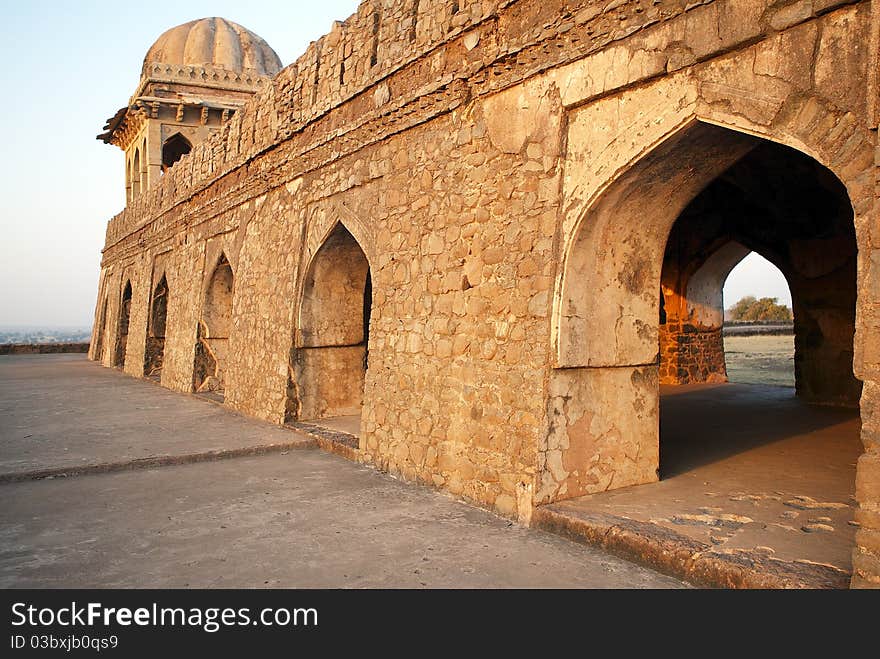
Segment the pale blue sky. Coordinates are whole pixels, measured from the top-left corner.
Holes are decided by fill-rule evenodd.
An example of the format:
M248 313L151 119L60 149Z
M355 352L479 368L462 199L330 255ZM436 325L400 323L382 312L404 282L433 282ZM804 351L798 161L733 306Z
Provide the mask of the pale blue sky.
M753 295L757 297L773 297L778 298L778 302L791 307L792 302L790 292L786 280L777 267L753 251L741 261L731 272L726 280L723 292L724 307L730 307L743 297L747 295Z
M0 61L4 62L1 77L4 96L0 109L4 157L0 158L0 193L4 202L0 220L0 325L92 325L97 279L107 221L124 207L124 163L121 149L94 140L108 118L127 103L137 84L145 53L162 32L176 25L205 16L223 16L259 34L276 50L285 66L295 60L314 39L329 31L333 20L343 20L356 11L358 0L338 0L273 2L232 0L152 0L140 4L98 1L0 0Z
M5 203L0 219L0 282L0 325L91 325L93 315L101 250L107 221L124 207L122 151L95 140L106 119L126 103L136 88L144 54L159 35L168 28L204 16L223 16L259 34L276 50L285 66L295 60L310 42L328 31L333 21L345 19L357 9L357 0L323 0L319 2L243 2L239 0L156 0L140 3L29 0L3 3L0 24L0 56L4 97L1 112L4 150L0 165L0 192ZM737 283L753 295L780 295L771 275L757 269L753 275L747 263L745 276L737 271Z

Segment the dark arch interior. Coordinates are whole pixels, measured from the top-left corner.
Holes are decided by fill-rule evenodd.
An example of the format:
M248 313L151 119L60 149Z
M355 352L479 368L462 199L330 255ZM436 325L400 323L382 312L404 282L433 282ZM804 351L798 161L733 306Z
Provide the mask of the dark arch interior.
M710 381L724 372L721 326L694 312L691 283L703 267L720 248L734 242L762 255L786 276L792 295L795 324L795 377L798 396L809 402L855 407L862 389L852 372L856 295L856 245L852 209L844 186L830 171L799 151L777 144L763 141L710 184L684 209L670 232L664 256L661 284L665 322L661 330L661 383L680 384ZM722 288L727 272L714 283L710 279L701 285Z
M99 314L97 330L95 333L95 337L96 345L94 353L95 359L99 362L103 361L104 355L107 308L107 299L106 294L102 300Z
M287 420L346 419L346 430L352 434L358 434L368 356L369 331L372 307L372 282L369 263L363 250L351 233L341 224L337 224L315 255L304 282L295 347L291 355L287 413Z
M160 377L164 360L164 355L169 291L166 277L164 273L154 288L152 293L148 323L148 329L145 350L145 359L144 372L149 377L156 378Z
M192 150L192 145L189 140L178 132L167 139L164 143L162 149L162 171L165 172Z
M230 263L225 253L221 253L207 284L198 330L193 385L196 392L222 398L225 390L225 367L228 356L228 346L232 325L232 312L234 288L234 274Z
M762 141L702 190L681 213L670 232L664 256L661 283L665 321L660 324L660 478L690 473L707 474L734 459L740 471L768 469L768 475L799 469L805 474L826 464L845 472L857 447L858 433L853 431L854 412L840 410L858 407L861 387L852 370L856 298L856 245L852 208L844 185L828 170L801 152L778 144ZM723 308L717 314L705 308L718 300L730 267L711 267L727 249L731 267L750 251L756 251L783 272L793 297L795 391L768 383L728 385L723 340ZM851 487L852 473L839 481Z
M114 358L114 366L123 366L125 361L130 320L130 316L132 296L132 286L130 281L127 281L121 297L116 346Z

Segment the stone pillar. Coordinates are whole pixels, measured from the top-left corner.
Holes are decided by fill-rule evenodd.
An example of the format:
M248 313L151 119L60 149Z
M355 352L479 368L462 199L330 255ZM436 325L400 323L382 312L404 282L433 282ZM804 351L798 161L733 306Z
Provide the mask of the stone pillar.
M861 402L862 418L862 439L865 450L857 463L856 486L856 498L858 505L855 515L855 520L858 524L853 552L853 575L851 584L853 588L880 588L880 384L873 381L865 381Z
M856 346L855 370L864 382L860 403L864 451L857 464L855 496L858 506L854 518L858 525L853 552L853 574L851 584L852 588L880 588L880 144L877 139L877 129L880 122L880 87L878 83L880 72L880 4L873 1L871 9L871 25L867 113L875 138L875 174L874 201L869 223L868 240L870 251L862 250L859 287L858 320L859 340Z
M628 367L557 369L551 373L548 410L549 428L546 450L539 458L540 477L539 488L535 498L538 504L635 485L656 482L659 477L659 400L656 365Z
M723 245L707 257L684 247L674 228L665 253L661 284L663 303L660 320L659 380L661 384L719 383L727 380L722 330L724 313L722 289L729 272L751 251L733 240ZM693 238L691 231L686 231L689 238Z
M722 383L727 381L722 331L721 327L707 328L687 323L667 323L660 326L660 351L659 380L661 384Z
M145 180L143 188L148 189L157 185L162 175L162 125L157 121L151 121L148 126L146 136L145 163L146 169Z
M857 407L861 391L861 383L853 374L856 292L856 259L853 238L847 237L837 244L831 240L791 242L791 264L787 269L793 300L795 343L795 376L797 395L809 403L849 407Z

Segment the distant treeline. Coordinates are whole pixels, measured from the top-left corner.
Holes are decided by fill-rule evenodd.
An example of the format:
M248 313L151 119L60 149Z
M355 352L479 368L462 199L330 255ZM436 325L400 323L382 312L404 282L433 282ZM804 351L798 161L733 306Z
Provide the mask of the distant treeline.
M772 297L764 297L759 299L754 296L745 296L727 310L725 315L727 320L742 322L756 322L760 323L771 322L789 323L793 321L792 310L787 306L778 303L778 298Z
M66 343L77 343L88 342L91 337L91 328L76 328L0 327L0 345L7 344L43 344Z

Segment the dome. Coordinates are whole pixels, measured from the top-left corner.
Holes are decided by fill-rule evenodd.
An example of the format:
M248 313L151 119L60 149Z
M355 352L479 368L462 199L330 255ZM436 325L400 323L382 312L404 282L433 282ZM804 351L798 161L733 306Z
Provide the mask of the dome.
M144 71L149 64L158 63L191 66L214 67L236 72L251 71L264 76L274 76L282 67L279 57L261 37L237 24L222 18L212 17L188 22L168 30L159 37L144 57Z

